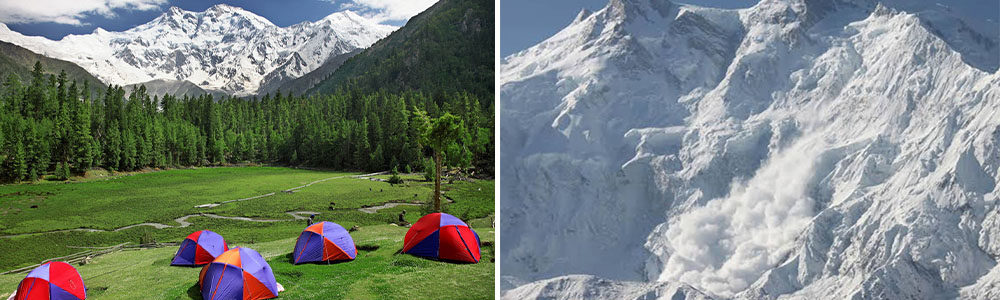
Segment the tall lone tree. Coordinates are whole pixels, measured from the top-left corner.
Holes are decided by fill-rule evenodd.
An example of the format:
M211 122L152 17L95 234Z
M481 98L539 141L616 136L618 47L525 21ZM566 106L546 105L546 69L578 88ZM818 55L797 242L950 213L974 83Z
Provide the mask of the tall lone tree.
M447 148L451 144L460 138L460 135L463 131L463 125L462 120L458 117L449 113L446 113L440 117L433 120L426 129L422 135L421 139L423 144L432 148L434 152L435 170L434 197L433 195L434 205L434 210L441 213L441 191L440 187L442 167L442 154Z

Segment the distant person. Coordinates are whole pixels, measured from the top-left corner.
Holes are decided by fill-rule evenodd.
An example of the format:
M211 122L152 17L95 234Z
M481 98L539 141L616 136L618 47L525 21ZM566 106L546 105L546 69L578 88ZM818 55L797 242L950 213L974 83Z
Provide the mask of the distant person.
M310 226L314 224L314 220L315 214L311 214L309 218L307 220L307 226Z
M398 216L399 221L401 224L405 224L406 222L404 218L404 217L406 213L405 208Z

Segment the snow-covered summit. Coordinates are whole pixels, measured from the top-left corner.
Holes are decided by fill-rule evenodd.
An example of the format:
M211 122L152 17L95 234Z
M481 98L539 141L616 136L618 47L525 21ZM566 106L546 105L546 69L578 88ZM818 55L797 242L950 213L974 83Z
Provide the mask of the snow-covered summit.
M501 143L502 271L510 298L579 295L670 299L672 293L655 293L655 286L690 286L687 297L702 293L719 298L764 299L928 298L986 298L997 294L996 257L1000 257L997 223L1000 168L1000 76L983 57L1000 57L1000 51L986 39L954 39L944 36L949 24L973 24L960 14L933 21L928 10L915 11L898 3L857 0L764 0L749 9L731 10L698 7L655 0L615 0L602 10L581 13L567 28L535 46L505 58L500 69ZM591 273L606 280L560 276ZM969 25L967 36L988 36Z
M304 22L286 27L278 27L265 18L240 8L220 3L202 12L191 12L173 6L154 20L122 32L109 32L99 28L87 35L69 35L58 41L22 35L3 26L0 30L0 39L52 57L74 62L104 81L112 84L127 85L157 80L171 80L188 81L206 90L218 90L241 96L257 93L270 78L296 78L314 70L330 58L367 47L395 30L394 26L382 25L350 11L337 12L315 22Z

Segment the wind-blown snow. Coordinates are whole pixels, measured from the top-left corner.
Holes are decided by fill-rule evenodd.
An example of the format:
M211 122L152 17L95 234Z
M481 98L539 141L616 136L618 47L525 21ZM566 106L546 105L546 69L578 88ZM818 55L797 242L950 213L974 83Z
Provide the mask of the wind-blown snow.
M109 32L99 28L87 35L69 35L58 41L49 40L43 37L24 36L0 24L0 40L10 42L47 56L74 62L105 82L120 85L128 85L157 80L188 81L206 90L219 90L239 96L254 94L265 84L266 79L297 78L317 68L332 57L365 48L394 31L396 27L379 24L349 11L335 13L315 22L304 22L287 27L279 27L264 18L237 7L221 4L202 12L192 12L173 7L156 19L123 32Z
M767 0L742 11L676 5L662 0L616 0L594 13L584 11L567 28L538 45L504 59L500 73L501 171L502 242L500 256L506 298L539 298L585 294L604 299L637 295L652 299L669 297L643 294L654 284L682 284L713 297L748 299L804 298L816 299L875 298L990 298L1000 286L994 271L1000 250L1000 208L996 205L1000 175L1000 75L989 57L1000 57L995 40L947 37L947 31L966 32L964 37L989 37L954 14L922 10L911 12L896 1L884 5L869 0ZM592 274L611 281L561 276L570 274ZM599 293L602 285L617 293Z

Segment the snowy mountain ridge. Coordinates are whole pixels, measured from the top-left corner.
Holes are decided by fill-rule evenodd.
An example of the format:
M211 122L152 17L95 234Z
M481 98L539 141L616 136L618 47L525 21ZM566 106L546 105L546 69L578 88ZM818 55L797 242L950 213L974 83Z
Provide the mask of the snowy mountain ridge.
M749 9L729 10L680 5L663 0L613 0L602 11L582 12L569 26L542 43L504 59L499 73L501 106L503 245L500 252L504 298L525 298L672 299L679 294L656 287L688 286L679 296L746 299L945 298L988 299L1000 294L999 246L1000 116L1000 74L995 70L999 53L995 32L944 9L902 1L834 0L764 0Z
M365 48L394 31L397 27L379 24L349 11L337 12L315 22L304 22L286 27L278 27L263 17L234 6L219 3L203 12L190 12L173 6L154 20L122 32L109 32L99 28L89 35L69 35L56 42L42 37L23 36L0 23L0 40L10 42L47 56L74 62L104 81L112 84L129 85L158 80L188 81L203 89L222 91L239 96L250 95L267 88L268 83L299 77L317 68L331 58Z

